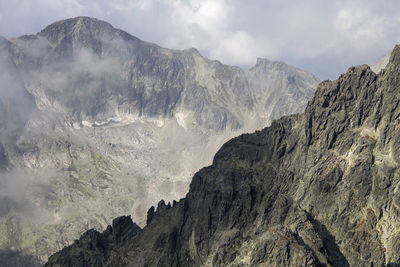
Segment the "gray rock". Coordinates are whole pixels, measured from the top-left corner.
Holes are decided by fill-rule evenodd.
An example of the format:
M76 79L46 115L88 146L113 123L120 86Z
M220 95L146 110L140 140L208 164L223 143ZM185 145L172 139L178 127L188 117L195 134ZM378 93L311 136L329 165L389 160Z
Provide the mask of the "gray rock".
M271 126L251 134L244 134L225 143L215 156L212 165L204 168L195 174L186 197L170 208L153 211L151 223L121 247L111 250L103 266L396 266L400 265L399 236L399 208L398 201L400 145L399 139L400 93L400 46L395 46L387 67L377 75L367 65L352 67L335 81L325 81L319 85L314 97L309 103L304 113L285 117L273 122ZM69 259L71 248L67 248L50 257L46 266L59 266L59 259ZM81 253L85 253L85 248L80 248Z
M28 35L9 40L0 38L0 55L4 55L4 72L0 73L0 155L1 199L7 199L0 206L0 211L7 211L0 219L0 249L27 253L44 262L49 255L70 244L88 229L103 230L112 218L129 213L141 227L146 223L146 211L163 199L168 203L181 198L187 193L191 176L201 167L211 164L213 155L226 140L245 132L250 132L268 125L272 118L303 110L318 82L314 76L281 63L262 60L249 72L205 58L196 49L170 50L141 40L100 20L86 17L79 17L56 22L35 35ZM158 212L170 209L167 204L157 208ZM10 88L15 88L13 97L9 97ZM18 239L7 233L18 232ZM149 222L155 220L149 212ZM161 238L159 244L167 241Z

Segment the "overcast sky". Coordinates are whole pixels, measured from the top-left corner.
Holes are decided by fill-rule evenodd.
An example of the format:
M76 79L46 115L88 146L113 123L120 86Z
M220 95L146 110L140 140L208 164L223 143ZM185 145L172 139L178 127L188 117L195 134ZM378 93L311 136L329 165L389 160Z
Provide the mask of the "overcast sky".
M334 79L352 65L374 62L392 49L395 44L400 42L400 1L396 0L305 0L301 1L291 0L129 0L0 0L0 35L11 37L36 33L48 25L58 20L82 15L94 17L110 22L113 26L122 29L139 38L170 48L183 49L196 46L204 56L226 63L246 67L254 65L257 57L264 57L274 60L280 60L312 72L323 79Z

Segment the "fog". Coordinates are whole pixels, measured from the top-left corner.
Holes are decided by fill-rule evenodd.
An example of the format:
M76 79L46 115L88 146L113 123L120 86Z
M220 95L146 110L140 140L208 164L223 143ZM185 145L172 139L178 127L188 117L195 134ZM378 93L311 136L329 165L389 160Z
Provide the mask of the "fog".
M16 143L21 135L25 132L25 126L31 115L34 108L34 99L25 89L22 77L14 64L12 56L12 45L6 40L0 38L0 135L0 220L11 212L21 212L36 216L38 214L35 209L28 196L27 187L29 187L29 180L28 176L14 169L8 158L7 154L14 150Z
M25 89L22 77L14 64L11 53L12 45L6 40L0 38L0 112L0 142L4 144L15 142L18 137L24 129L24 126L34 107L34 102L33 98Z

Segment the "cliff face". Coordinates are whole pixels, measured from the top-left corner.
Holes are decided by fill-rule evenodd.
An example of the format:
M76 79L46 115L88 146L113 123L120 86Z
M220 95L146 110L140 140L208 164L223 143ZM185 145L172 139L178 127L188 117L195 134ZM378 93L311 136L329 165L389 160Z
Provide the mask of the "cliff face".
M150 208L146 226L97 258L90 255L109 242L100 242L88 249L79 241L52 256L46 266L65 266L72 261L83 266L99 258L98 265L115 266L384 266L396 266L400 264L399 231L399 184L400 136L399 132L400 100L400 46L395 46L387 67L377 75L366 65L351 68L337 80L321 82L303 114L289 116L273 122L271 126L251 134L244 134L225 143L215 156L212 165L202 169L194 175L189 192L184 199L170 206L160 202L156 210Z
M311 74L280 62L269 61L268 59L257 58L257 64L246 73L248 78L250 88L257 94L257 104L260 105L259 110L265 110L264 114L269 117L270 121L278 119L284 115L288 115L303 112L305 107L314 94L314 90L309 90L314 87L313 75Z
M183 197L187 192L191 178L198 169L211 163L212 157L222 144L234 136L265 127L277 116L302 111L319 81L312 75L283 63L262 60L252 69L248 71L204 58L195 48L181 51L168 49L143 41L100 20L84 17L79 17L54 23L35 35L28 35L8 40L0 38L0 186L0 249L5 251L0 257L2 263L13 255L32 255L45 262L48 255L69 244L90 228L103 229L112 218L129 213L140 226L145 224L147 208L163 199L170 201Z

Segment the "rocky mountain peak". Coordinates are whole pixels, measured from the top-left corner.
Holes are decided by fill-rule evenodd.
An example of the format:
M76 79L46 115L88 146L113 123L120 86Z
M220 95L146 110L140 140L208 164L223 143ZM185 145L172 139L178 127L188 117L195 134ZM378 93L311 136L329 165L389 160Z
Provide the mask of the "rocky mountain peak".
M50 43L55 44L59 43L61 39L65 37L70 35L75 36L79 36L79 34L86 34L94 36L99 33L107 31L108 32L117 31L112 25L104 21L89 17L76 17L56 22L48 26L37 34L46 38Z
M311 79L318 80L318 78L309 73L304 72L304 71L280 61L272 61L268 59L262 58L257 58L257 62L256 65L249 70L250 73L255 73L259 71L263 72L267 71L274 74L271 75L277 76L281 73L286 73L290 74L288 78L289 83L293 83L295 84L302 83L305 85L304 81L302 81L304 75L308 76L308 77L311 81Z
M264 58L257 58L257 60L256 65L251 69L273 69L283 71L291 71L300 70L283 62L279 61L274 61Z
M304 101L306 99L310 99L312 96L314 91L309 89L311 84L319 83L319 79L313 75L297 68L278 61L273 61L258 57L256 65L248 70L247 75L249 79L250 86L259 92L267 92L266 94L262 94L264 99L260 101L265 107L271 115L271 119L278 119L282 114L286 115L302 111L304 110L297 110L293 107L300 101L305 106L308 100ZM287 102L287 96L293 96L298 100L291 102ZM282 94L282 97L277 97L275 96Z
M262 58L258 57L256 62L256 66L266 65L271 63L271 61L265 58Z
M201 55L199 51L197 50L199 49L194 48L190 48L183 51L186 51L193 54L198 55L202 56Z
M76 52L83 48L89 50L98 56L101 56L108 53L118 54L116 50L125 50L129 47L136 46L150 45L123 31L115 28L110 24L104 21L89 17L78 17L59 21L48 26L37 34L35 39L44 39L51 45L47 50L52 50L63 58L71 58L76 55ZM33 42L26 36L22 36L18 40L28 42ZM127 41L130 45L124 45Z
M257 58L257 60L256 64L252 69L266 70L267 69L273 69L277 71L284 71L291 70L293 67L283 62L279 61L274 61L264 58Z

